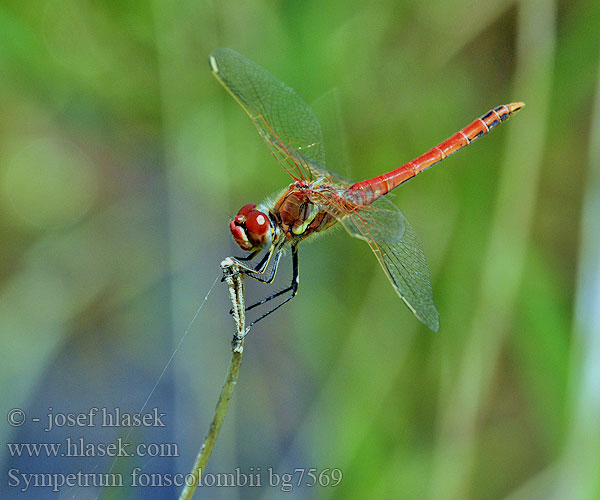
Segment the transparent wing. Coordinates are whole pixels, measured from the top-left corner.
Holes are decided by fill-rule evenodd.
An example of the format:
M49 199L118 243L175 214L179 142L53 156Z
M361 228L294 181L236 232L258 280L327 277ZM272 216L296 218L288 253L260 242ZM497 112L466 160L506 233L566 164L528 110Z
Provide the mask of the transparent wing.
M294 179L314 180L325 175L325 171L320 168L325 166L325 153L322 134L319 122L309 105L298 96L295 91L264 69L231 49L220 49L214 50L209 60L214 75L244 109L250 117L277 160Z
M345 183L349 185L353 183L348 180L352 178L351 165L348 154L348 150L340 97L340 93L337 88L333 88L325 93L316 100L311 103L311 107L318 119L321 127L323 138L323 142L326 146L325 159L329 176L332 179L345 181Z
M439 316L434 303L429 272L424 253L415 232L396 205L386 198L380 198L371 205L361 210L342 217L340 221L348 232L353 236L367 241L396 291L412 312L427 326L434 331L439 330Z

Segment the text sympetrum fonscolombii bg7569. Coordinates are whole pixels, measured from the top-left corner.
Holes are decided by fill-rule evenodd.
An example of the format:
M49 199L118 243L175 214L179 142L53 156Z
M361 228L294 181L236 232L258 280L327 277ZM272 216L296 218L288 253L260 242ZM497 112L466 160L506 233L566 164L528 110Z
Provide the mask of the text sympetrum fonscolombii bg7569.
M250 323L247 329L283 305L296 295L299 283L297 243L315 234L322 232L339 222L349 234L368 243L399 296L416 316L433 331L439 330L439 316L433 300L428 267L416 234L397 206L384 196L409 179L484 135L524 106L521 102L498 106L422 155L395 169L374 178L355 183L350 182L329 171L325 165L325 150L320 124L312 110L292 89L261 67L231 49L216 49L208 60L216 77L248 114L280 165L293 178L293 182L272 202L244 205L230 223L230 229L236 243L250 255L236 259L242 272L253 279L266 283L273 282L284 248L291 247L293 274L290 286L246 308L251 309L288 293L282 302ZM254 268L242 264L257 256L262 249L267 252ZM266 272L271 262L271 271Z

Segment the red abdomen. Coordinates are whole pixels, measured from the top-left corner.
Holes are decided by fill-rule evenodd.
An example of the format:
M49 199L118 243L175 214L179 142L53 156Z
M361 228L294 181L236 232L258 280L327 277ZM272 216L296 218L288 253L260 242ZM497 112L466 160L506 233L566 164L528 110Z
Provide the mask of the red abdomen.
M466 146L487 133L493 128L501 123L525 105L521 102L498 106L493 109L444 141L422 155L391 171L374 178L353 184L348 190L348 194L357 202L363 204L369 204L397 187L404 182L433 165L441 161L450 155Z

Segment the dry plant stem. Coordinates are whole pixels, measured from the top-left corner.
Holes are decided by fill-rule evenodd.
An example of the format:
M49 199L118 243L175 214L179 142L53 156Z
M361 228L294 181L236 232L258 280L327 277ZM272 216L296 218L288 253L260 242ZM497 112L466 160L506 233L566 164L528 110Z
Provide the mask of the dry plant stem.
M208 432L199 451L191 475L194 481L185 487L180 494L179 500L191 500L200 481L201 475L210 457L218 436L228 408L237 380L242 360L244 343L245 323L244 273L239 273L239 269L234 260L228 258L220 263L227 283L233 307L233 315L236 325L236 332L232 344L232 356L226 376Z

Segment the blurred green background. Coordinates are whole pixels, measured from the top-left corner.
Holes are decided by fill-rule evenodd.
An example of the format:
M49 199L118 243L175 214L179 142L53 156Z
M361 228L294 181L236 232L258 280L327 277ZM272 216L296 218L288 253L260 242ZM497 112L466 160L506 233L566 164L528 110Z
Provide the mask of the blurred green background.
M29 488L9 484L7 472L121 472L127 484L130 470L169 473L189 471L213 410L226 368L233 329L225 285L217 284L161 379L157 380L216 276L221 258L238 253L228 233L228 219L245 203L260 201L290 183L241 109L211 75L206 58L216 47L231 47L280 77L310 103L337 87L352 177L358 181L387 171L425 151L495 105L522 100L528 107L488 136L398 189L395 199L419 234L430 266L441 325L438 335L427 330L400 302L367 246L338 230L300 248L301 281L299 297L251 331L235 396L207 472L259 472L263 488L200 488L197 499L600 499L600 155L599 2L589 1L396 2L300 1L4 1L0 6L0 226L3 255L0 265L1 415L16 407L42 419L48 412L86 412L93 406L137 412L145 402L167 414L167 429L134 429L129 440L178 443L179 458L12 457L3 446L1 498L153 499L177 498L178 488ZM64 427L45 432L39 423L10 428L3 417L0 428L5 442L61 442L67 437L110 442L127 429ZM341 468L344 477L337 488L295 488L290 493L268 485L268 468L282 474L310 468ZM248 284L248 301L264 296L271 289ZM285 260L276 287L286 284L291 265Z

